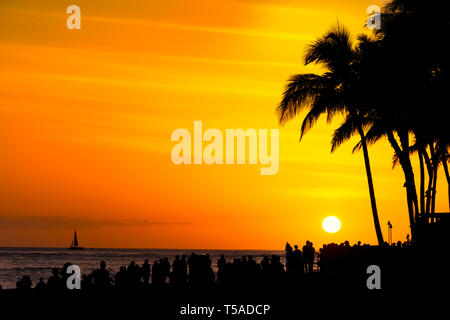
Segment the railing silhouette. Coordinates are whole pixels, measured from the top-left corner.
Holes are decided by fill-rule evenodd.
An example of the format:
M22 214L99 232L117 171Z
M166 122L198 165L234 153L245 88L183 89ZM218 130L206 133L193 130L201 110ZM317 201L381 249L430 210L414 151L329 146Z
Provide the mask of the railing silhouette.
M416 230L417 236L416 243L421 246L437 246L448 247L450 244L450 239L449 235L450 227L450 213L437 213L423 214L416 216Z
M450 220L450 213L448 212L444 212L442 213L434 213L420 214L416 216L416 222L419 224L433 224L438 223L443 220L448 221Z

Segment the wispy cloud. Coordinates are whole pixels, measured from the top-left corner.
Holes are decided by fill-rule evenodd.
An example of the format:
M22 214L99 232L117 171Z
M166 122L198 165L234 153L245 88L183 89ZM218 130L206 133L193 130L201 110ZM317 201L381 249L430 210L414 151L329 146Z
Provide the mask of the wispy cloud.
M169 92L177 91L178 92L194 92L219 93L226 93L247 96L272 97L279 91L279 87L275 83L263 82L253 84L253 87L230 87L225 84L221 86L216 85L202 86L194 83L190 85L186 82L180 82L176 84L157 82L148 82L137 80L126 80L117 78L113 79L106 77L81 76L57 74L30 73L23 76L32 79L36 79L55 80L80 83L135 88L156 88L160 90L166 90Z
M162 20L144 19L135 19L112 17L89 15L83 15L83 21L112 24L118 24L130 26L134 26L144 28L157 28L172 29L184 31L202 32L226 34L250 37L272 38L296 40L306 40L310 41L314 39L314 35L291 32L283 32L266 29L259 29L232 27L213 26L209 25L180 23ZM38 13L41 16L49 18L58 19L67 16L59 12L45 11L41 10ZM16 14L33 17L37 13L35 12L27 10L13 9L8 11Z
M142 226L140 227L156 226L154 227L163 226L187 226L193 224L189 222L179 222L155 221L140 219L118 219L114 220L100 219L95 219L83 217L69 217L47 216L0 216L0 229L9 228L28 228L61 229L86 228L113 227L135 227Z
M364 198L368 197L368 193L363 190L354 188L334 187L307 187L303 188L294 188L287 190L288 193L297 195L298 196L303 196L309 198L334 199L347 199Z
M253 37L276 38L298 40L311 40L315 38L311 35L287 32L280 32L268 30L261 30L245 28L219 27L215 26L195 25L175 23L166 21L145 20L139 19L110 18L98 16L89 16L84 18L88 21L107 23L112 23L132 25L143 27L155 27L181 30L188 31L207 32L228 34Z

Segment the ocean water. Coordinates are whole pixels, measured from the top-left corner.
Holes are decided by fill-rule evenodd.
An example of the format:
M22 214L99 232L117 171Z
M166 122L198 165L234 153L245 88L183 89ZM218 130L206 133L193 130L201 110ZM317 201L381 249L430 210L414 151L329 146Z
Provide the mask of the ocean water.
M264 256L279 255L283 264L285 264L285 256L283 251L255 250L186 250L164 249L87 249L80 251L71 251L64 248L0 248L0 286L5 289L16 287L16 283L23 275L30 275L33 286L38 282L41 276L45 281L50 277L52 268L56 267L60 268L67 262L77 265L81 268L82 274L88 274L93 270L99 268L100 261L105 261L109 270L111 275L115 274L121 266L126 266L132 261L134 261L141 266L147 258L151 264L156 260L167 257L171 263L177 255L187 254L187 256L194 252L198 254L209 254L211 257L213 270L217 272L217 261L222 253L226 257L227 261L244 256L252 255L254 259L259 263Z

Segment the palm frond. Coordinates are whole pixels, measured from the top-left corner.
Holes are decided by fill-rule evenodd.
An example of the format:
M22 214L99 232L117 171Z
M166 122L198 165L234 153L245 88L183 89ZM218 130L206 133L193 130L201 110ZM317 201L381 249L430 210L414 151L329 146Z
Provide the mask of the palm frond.
M327 84L327 80L324 76L313 74L297 74L290 78L283 94L283 98L280 104L277 108L277 112L279 115L280 124L284 124L288 120L294 117L303 109L311 105L314 101L316 97Z
M342 97L339 92L335 90L331 87L325 87L315 98L311 105L310 110L305 117L302 123L300 140L303 138L304 134L312 128L322 114L327 114L327 122L330 122L336 114L344 112L345 106Z
M394 168L399 164L400 160L399 156L395 153L393 154L392 167L393 168Z
M330 30L324 35L308 46L305 51L305 65L307 65L314 62L316 64L322 63L331 71L335 71L342 68L344 66L348 66L350 62L354 59L355 53L352 47L352 42L348 31L345 27L338 23L336 25L332 26Z
M349 114L339 128L334 131L333 137L331 143L332 147L331 148L331 152L333 152L343 143L348 140L356 133L357 133L359 124L355 121L356 119L350 115Z
M386 130L387 130L380 121L372 121L374 120L368 117L364 117L361 121L362 121L362 125L364 130L366 131L365 136L365 138L367 145L375 144L379 140L386 135ZM362 146L362 144L360 140L354 147L352 151L354 153L361 150Z

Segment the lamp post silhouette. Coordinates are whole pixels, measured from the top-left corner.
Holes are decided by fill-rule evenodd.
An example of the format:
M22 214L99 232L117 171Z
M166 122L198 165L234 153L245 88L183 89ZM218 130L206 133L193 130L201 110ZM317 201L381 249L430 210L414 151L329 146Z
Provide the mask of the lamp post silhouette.
M390 221L388 219L388 224L387 222L388 228L388 239L389 245L392 245L392 229L393 227Z

